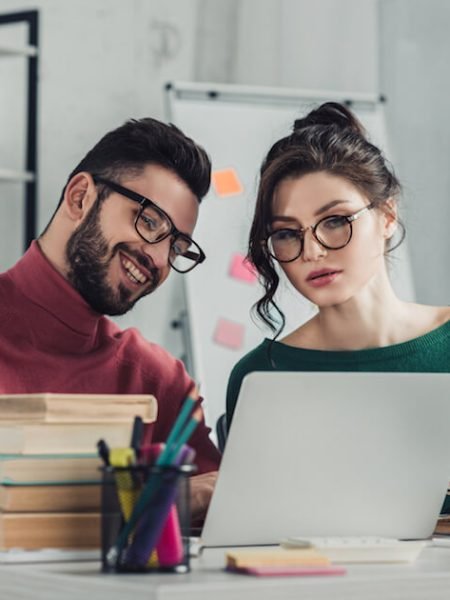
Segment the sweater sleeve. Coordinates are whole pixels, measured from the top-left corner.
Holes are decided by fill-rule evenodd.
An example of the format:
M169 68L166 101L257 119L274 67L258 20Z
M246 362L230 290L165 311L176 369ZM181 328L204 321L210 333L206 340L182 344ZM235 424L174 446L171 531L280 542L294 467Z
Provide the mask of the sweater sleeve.
M226 404L227 426L228 431L229 431L236 406L239 393L243 378L246 373L242 368L241 364L237 363L231 372L228 382L226 394Z

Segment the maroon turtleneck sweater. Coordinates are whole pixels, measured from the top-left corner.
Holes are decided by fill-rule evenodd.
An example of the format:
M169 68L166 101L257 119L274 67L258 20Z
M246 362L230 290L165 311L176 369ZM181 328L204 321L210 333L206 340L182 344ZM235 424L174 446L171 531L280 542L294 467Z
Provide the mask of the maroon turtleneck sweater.
M182 363L159 346L149 342L134 328L122 330L111 320L93 311L73 287L51 265L41 251L36 241L12 269L0 275L0 393L36 393L40 392L69 393L94 393L153 394L158 400L158 416L153 435L154 442L164 441L185 397L193 383ZM200 473L218 469L220 455L209 438L209 428L202 422L189 442L197 451L196 462Z

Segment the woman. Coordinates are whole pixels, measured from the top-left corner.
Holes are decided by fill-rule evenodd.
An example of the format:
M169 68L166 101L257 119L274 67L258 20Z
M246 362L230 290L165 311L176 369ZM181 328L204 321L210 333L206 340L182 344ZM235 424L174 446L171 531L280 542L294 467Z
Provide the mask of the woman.
M378 148L367 140L362 125L346 107L336 103L326 103L295 122L292 134L275 143L262 165L259 189L249 243L249 258L258 272L266 294L255 304L257 314L276 333L272 340L267 339L238 362L231 373L227 393L227 419L230 424L243 377L249 372L261 370L302 371L365 371L450 372L450 309L404 302L397 297L389 281L386 256L392 247L393 234L399 229L402 239L403 227L397 218L397 203L400 191L400 184ZM284 315L273 299L281 277L286 277L297 291L317 307L316 315L277 342L284 325Z

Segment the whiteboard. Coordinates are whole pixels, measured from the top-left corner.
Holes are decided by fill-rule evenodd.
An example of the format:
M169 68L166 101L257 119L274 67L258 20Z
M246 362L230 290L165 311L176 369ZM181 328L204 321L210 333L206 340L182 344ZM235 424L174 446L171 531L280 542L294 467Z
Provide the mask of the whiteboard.
M230 266L236 254L245 255L256 195L259 169L262 161L274 141L290 133L294 120L322 102L329 101L351 101L351 108L366 127L372 141L383 149L392 162L388 149L383 104L377 97L365 94L349 94L215 84L175 83L166 87L167 119L205 147L212 160L213 172L233 168L242 184L243 192L221 197L213 186L201 205L199 218L194 237L206 253L207 260L183 278L185 294L188 368L195 379L200 383L202 395L206 398L206 419L211 427L225 410L225 395L229 373L239 358L260 343L265 336L271 337L271 331L251 318L250 307L262 296L262 289L257 282L252 283L230 276ZM276 298L286 317L285 334L314 315L314 308L291 289L285 279L281 278L282 283ZM402 244L396 252L391 275L394 287L403 300L414 300L414 293L406 245Z

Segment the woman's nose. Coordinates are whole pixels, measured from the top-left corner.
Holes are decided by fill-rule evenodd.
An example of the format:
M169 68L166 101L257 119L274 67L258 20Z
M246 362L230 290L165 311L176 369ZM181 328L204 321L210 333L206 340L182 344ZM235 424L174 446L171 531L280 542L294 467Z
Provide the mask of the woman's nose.
M304 231L303 246L303 250L302 254L303 260L307 262L319 260L321 258L326 255L327 252L325 247L321 245L319 241L318 242L310 227Z

